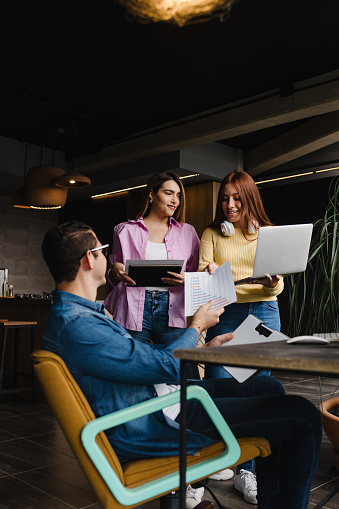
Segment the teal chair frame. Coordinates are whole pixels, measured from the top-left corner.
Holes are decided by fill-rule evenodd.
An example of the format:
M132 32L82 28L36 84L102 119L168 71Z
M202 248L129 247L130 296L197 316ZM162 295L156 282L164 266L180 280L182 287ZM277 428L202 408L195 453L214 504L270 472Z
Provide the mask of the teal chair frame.
M132 488L127 488L122 484L99 447L95 441L96 435L100 432L132 420L155 412L169 406L180 402L180 390L170 394L152 399L105 416L99 417L85 425L81 434L82 443L92 461L118 502L123 505L130 505L137 504L175 490L179 488L179 471L166 475L140 486ZM199 479L208 477L209 475L236 463L240 456L240 448L236 439L208 393L200 386L190 386L187 390L187 399L198 399L205 409L225 443L225 448L224 452L215 457L188 467L186 473L186 482L191 483Z

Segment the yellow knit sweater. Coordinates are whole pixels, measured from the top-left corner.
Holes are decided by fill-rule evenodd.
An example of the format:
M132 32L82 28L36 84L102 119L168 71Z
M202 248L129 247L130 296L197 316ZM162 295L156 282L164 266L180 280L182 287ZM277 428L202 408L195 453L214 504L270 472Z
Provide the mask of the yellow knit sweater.
M229 237L225 237L222 232L212 228L207 228L203 233L201 240L199 264L199 271L203 271L210 262L214 262L220 265L229 260L234 280L235 281L252 275L256 248L257 233L246 235L251 240L246 240L240 228L235 228L235 234ZM274 288L267 288L262 285L256 284L235 285L237 302L238 303L265 301L271 301L276 300L277 296L283 291L284 285L282 278Z

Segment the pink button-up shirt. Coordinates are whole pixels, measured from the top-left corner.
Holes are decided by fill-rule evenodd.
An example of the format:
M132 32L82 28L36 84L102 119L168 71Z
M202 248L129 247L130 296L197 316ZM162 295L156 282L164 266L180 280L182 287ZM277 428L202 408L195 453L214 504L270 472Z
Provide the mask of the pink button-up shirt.
M110 282L113 288L105 301L105 307L113 316L115 320L127 329L141 331L142 327L145 293L145 287L130 287L121 281L115 285ZM145 259L146 249L149 233L142 218L118 224L114 229L112 253L109 258L110 265L119 262L126 265L126 260L133 259ZM199 254L199 239L194 227L186 223L179 223L175 219L170 218L168 231L165 238L165 242L168 259L184 259L183 272L192 272L197 271ZM169 315L168 326L186 328L186 319L184 315L184 286L169 287Z

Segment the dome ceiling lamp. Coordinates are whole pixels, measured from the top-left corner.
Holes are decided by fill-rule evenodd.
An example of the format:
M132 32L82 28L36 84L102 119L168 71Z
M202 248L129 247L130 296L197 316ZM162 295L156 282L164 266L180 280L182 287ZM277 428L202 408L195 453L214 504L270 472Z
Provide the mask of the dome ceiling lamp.
M229 17L232 6L240 0L116 0L116 2L124 8L128 19L138 21L142 23L153 22L166 22L175 24L181 27L185 25L202 22L206 22L216 18L223 21Z
M52 166L42 164L42 153L43 149L41 146L41 159L40 166L35 166L29 169L26 174L27 150L27 144L26 142L25 152L24 187L15 192L12 199L12 206L20 208L51 209L58 209L63 207L66 203L68 188L81 188L91 186L91 180L86 176L72 170L66 173L63 169L54 166L54 149L53 152L53 162Z
M13 207L44 209L57 209L61 208L66 204L68 188L81 188L91 186L91 180L86 176L72 170L66 173L63 169L54 166L54 148L55 138L61 134L75 134L78 130L73 122L71 127L61 127L53 131L53 151L52 164L43 164L43 147L41 144L40 165L32 167L26 173L27 163L27 141L25 145L24 184L24 188L17 190L12 199L12 203Z
M61 188L54 185L55 179L65 174L64 170L51 166L35 166L28 170L25 182L25 194L26 202L29 204L30 208L43 209L57 209L61 208L65 205L67 197L68 188Z
M91 185L91 180L86 176L72 170L68 172L55 179L54 185L58 187L75 188L82 188L87 187Z
M25 199L30 208L45 209L56 209L61 208L65 205L67 197L68 188L81 188L91 186L91 180L87 177L74 171L66 172L60 168L52 166L36 166L29 169L25 181Z

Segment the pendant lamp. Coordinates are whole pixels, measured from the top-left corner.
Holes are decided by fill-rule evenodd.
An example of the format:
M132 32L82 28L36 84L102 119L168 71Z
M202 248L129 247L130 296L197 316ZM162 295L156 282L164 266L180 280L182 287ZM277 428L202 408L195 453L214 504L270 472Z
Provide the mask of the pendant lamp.
M65 205L67 197L67 188L62 188L54 186L54 181L59 177L65 174L64 170L56 167L48 166L35 166L28 170L25 182L25 199L31 208L46 209L57 209L62 207Z
M91 185L91 180L86 176L76 172L72 170L72 171L65 173L59 177L54 180L54 185L58 187L75 188L82 188L87 187Z
M221 21L228 18L232 7L238 0L115 0L119 4L125 9L127 19L134 20L142 23L153 22L162 22L173 23L181 27L189 24L201 22L207 22L217 18Z

